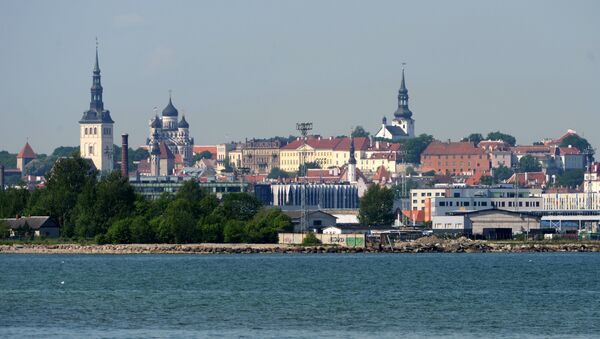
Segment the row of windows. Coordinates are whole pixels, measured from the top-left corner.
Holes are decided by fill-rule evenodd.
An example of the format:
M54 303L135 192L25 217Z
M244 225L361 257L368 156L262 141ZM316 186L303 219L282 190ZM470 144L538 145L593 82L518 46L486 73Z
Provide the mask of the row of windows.
M420 195L421 197L425 197L425 196L429 197L433 196L432 193L433 192L421 192ZM441 197L445 196L445 192L435 192L435 197ZM414 197L418 196L418 194L417 192L413 192L412 194Z
M431 159L435 158L440 159L450 159L450 157L453 159L457 159L457 155L451 155L453 156L445 155L444 156L438 155L423 155L424 159ZM465 159L463 158L470 159L483 159L483 155L469 155L465 156L463 155L459 155L458 158L461 159Z
M468 201L457 201L455 205L453 201L440 201L437 205L441 207L454 207L452 206L461 207L470 207L472 202ZM511 201L503 201L495 202L491 201L490 206L497 207L514 207L516 206L515 202ZM518 204L519 207L540 207L540 201L519 201ZM487 207L489 202L485 201L474 201L472 206L477 207ZM416 200L413 200L413 204L417 202Z
M84 135L97 135L98 131L96 127L92 127L88 128L84 128ZM103 131L103 135L111 135L112 131L110 128L104 128Z

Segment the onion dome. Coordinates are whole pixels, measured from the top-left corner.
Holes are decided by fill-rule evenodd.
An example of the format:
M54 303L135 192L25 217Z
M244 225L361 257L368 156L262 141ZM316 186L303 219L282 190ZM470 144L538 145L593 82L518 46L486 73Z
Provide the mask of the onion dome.
M178 111L174 106L172 103L171 97L170 99L169 97L169 102L167 106L163 109L162 114L162 116L173 117L177 117L178 115Z
M178 126L178 128L182 128L186 129L189 128L189 123L186 121L185 116L182 116L182 118L179 123Z

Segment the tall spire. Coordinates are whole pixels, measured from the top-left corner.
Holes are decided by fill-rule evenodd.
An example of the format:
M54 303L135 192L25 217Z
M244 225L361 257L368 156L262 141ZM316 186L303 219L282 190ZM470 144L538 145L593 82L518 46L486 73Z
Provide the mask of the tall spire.
M401 82L400 91L408 92L406 88L405 81L405 71L404 67L405 63L403 63L402 72L402 78Z
M100 72L98 56L98 40L96 36L96 51L95 60L95 64L93 72L99 74Z
M102 112L104 109L102 96L103 92L103 89L101 85L101 78L99 65L98 50L98 41L96 37L96 46L95 63L93 71L93 83L91 89L91 95L90 110L94 110L97 112Z
M412 117L412 113L409 108L408 98L409 100L408 92L405 81L405 71L404 69L405 63L402 63L402 76L401 85L398 94L398 108L394 114L395 118L400 119L398 118L403 118L407 119Z

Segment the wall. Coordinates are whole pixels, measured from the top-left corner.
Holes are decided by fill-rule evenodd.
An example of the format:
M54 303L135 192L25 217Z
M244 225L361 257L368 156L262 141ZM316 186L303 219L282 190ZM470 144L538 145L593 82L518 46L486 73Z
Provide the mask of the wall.
M345 247L365 247L365 234L314 234L321 241L323 245L337 245ZM301 244L303 239L308 233L278 233L279 240L278 244Z

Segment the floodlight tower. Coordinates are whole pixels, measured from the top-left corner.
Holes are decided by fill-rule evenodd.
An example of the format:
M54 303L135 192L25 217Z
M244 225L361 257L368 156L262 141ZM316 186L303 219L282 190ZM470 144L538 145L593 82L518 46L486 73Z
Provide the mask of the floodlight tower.
M302 144L300 154L300 162L299 171L303 173L304 177L303 182L301 185L301 223L300 221L301 232L304 233L307 228L307 214L308 214L306 202L306 184L305 179L306 177L305 152L306 139L309 131L313 130L313 126L312 122L304 122L302 123L297 123L296 128L302 136Z

